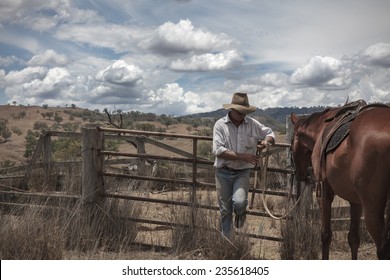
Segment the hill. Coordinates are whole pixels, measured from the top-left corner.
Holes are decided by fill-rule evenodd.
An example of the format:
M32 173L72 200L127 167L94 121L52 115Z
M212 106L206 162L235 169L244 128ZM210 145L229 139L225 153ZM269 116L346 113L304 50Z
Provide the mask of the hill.
M319 106L315 107L300 107L302 108L294 107L276 107L264 109L257 109L251 116L268 118L272 118L281 123L285 125L286 117L293 112L297 114L309 114L321 111L327 107ZM227 111L224 109L219 109L214 111L189 115L186 117L194 117L207 118L205 117L219 118L225 115Z
M137 112L132 112L124 113L120 111L112 112L108 113L73 107L68 108L56 107L22 106L0 105L0 168L26 163L31 157L40 135L46 130L77 132L81 131L82 127L107 126L139 130L161 132L212 136L212 131L213 121L209 119L187 118L176 118L171 116ZM71 149L76 150L80 148L80 145L72 142L63 141L54 143L60 145L64 152L62 156L71 153ZM191 151L192 146L182 141L172 144L182 149ZM120 144L114 144L116 149L121 149Z
M304 107L300 108L296 107L278 107L263 109L258 109L250 115L266 125L271 127L275 130L279 132L285 132L286 121L286 117L290 115L293 112L300 115L310 114L324 110L327 107L319 106L314 107ZM191 118L211 118L216 119L225 116L228 110L223 109L219 109L214 111L189 115L186 117Z

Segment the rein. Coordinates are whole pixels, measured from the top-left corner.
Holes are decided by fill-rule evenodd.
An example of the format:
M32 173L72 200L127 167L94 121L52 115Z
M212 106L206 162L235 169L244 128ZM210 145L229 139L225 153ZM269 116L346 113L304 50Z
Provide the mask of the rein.
M294 209L300 201L302 195L298 198L292 207L287 212L282 215L276 215L271 212L267 204L265 190L266 192L266 182L267 170L269 158L269 146L267 146L261 150L258 149L256 154L260 157L260 164L255 166L255 179L250 207L252 209L254 200L255 192L257 185L257 181L262 187L262 203L265 210L270 217L277 220L285 219ZM290 190L288 196L287 203L291 199L292 195L293 186L295 171L291 177L290 182ZM260 176L257 175L260 170ZM306 189L306 183L305 186Z

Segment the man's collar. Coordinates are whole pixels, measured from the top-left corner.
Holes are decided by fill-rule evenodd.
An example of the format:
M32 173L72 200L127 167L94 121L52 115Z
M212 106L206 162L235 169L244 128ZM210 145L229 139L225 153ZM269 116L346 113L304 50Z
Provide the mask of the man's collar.
M230 118L229 115L229 113L227 113L227 115L225 117L225 123L229 123L229 122L233 123ZM248 116L245 116L244 119L244 123L248 123L248 118L247 120Z

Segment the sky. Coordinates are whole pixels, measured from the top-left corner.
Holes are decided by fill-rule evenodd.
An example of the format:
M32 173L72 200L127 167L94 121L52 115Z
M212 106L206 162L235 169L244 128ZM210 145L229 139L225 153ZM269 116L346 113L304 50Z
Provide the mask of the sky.
M261 108L273 107L336 106L352 100L364 99L368 102L390 102L390 0L106 0L0 0L0 104L66 106L74 105L87 109L135 111L178 116L216 110L231 102L233 92L247 92L251 105Z

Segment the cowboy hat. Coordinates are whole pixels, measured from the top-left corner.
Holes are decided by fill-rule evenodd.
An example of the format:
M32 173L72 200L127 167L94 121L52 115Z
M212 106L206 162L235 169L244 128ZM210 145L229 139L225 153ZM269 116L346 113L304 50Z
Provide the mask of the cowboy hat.
M223 104L223 107L226 109L234 109L239 112L243 114L249 114L255 111L256 111L257 108L254 106L249 105L248 97L246 93L234 93L233 95L231 104Z

